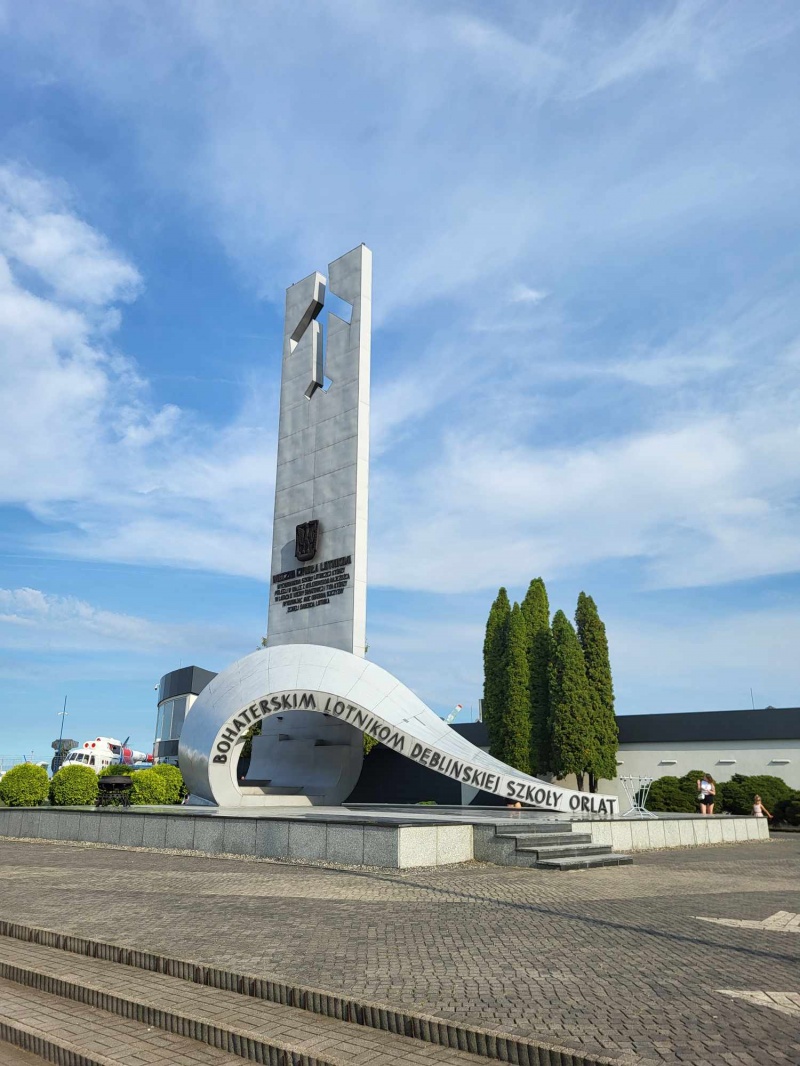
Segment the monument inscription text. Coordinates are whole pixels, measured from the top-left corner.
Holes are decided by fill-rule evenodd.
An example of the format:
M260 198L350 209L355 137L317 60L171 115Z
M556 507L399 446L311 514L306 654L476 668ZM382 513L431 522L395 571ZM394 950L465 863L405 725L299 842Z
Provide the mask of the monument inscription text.
M309 609L329 603L332 598L342 594L350 581L351 575L348 569L352 563L352 555L347 555L323 562L304 565L272 576L276 604L282 604L288 613Z

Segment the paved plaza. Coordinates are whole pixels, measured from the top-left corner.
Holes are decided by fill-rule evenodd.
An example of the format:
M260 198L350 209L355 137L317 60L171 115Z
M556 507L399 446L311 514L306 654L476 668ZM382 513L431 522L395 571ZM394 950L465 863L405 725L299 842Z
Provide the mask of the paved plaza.
M770 842L642 854L633 866L563 874L483 865L402 871L372 871L56 844L0 840L0 917L7 919L363 997L634 1062L790 1066L800 1064L800 938L795 917L800 911L800 835L775 834Z

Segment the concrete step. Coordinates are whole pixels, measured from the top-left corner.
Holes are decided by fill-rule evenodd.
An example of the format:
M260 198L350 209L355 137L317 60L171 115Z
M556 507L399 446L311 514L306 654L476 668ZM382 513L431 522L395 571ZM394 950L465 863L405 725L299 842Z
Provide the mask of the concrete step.
M592 844L592 834L565 833L558 834L518 833L520 834L503 834L504 839L512 836L518 848L525 847L575 845Z
M62 1001L59 1010L71 1013L74 1005L101 1009L112 1024L111 1015L135 1021L168 1034L224 1050L226 1063L235 1055L255 1062L292 1061L291 1055L303 1055L309 1066L349 1066L352 1062L372 1066L392 1066L396 1063L475 1066L486 1061L471 1053L436 1047L405 1036L365 1028L341 1020L315 1015L298 1008L253 999L235 992L198 986L164 974L145 973L139 969L103 960L82 958L55 949L21 943L2 938L0 942L0 978L38 996L43 994ZM197 1054L196 1044L188 1053Z
M42 1047L38 1054L64 1066L112 1066L211 1063L247 1060L286 1066L486 1066L488 1060L560 1066L567 1060L577 1066L615 1066L616 1060L583 1054L544 1043L319 990L290 985L264 974L255 976L0 920L0 983L14 982L16 999L49 996L69 1018L90 1011L110 1021L112 1036L105 1057L55 1047L62 1026L49 1022L47 1046L40 1031L22 1032L29 1019L4 1010L0 997L0 1038L24 1048ZM119 1035L128 1024L143 1026L151 1045L148 1054L130 1053ZM170 1042L183 1039L192 1046L188 1055ZM131 1033L130 1039L145 1039L141 1029Z
M566 845L527 847L517 847L517 853L536 855L538 858L545 859L564 857L575 857L612 854L612 849L606 845L579 844L575 845L564 844Z
M199 1047L194 1040L127 1018L112 1015L100 1009L72 1001L0 978L0 1039L28 1060L53 1062L66 1066L128 1066L133 1063L148 1063L154 1066L188 1066L193 1063L208 1066L241 1066L241 1058L213 1047Z
M539 860L535 863L536 868L563 871L567 870L588 869L600 867L630 865L633 861L632 856L608 851L606 855L590 855L579 857L549 858Z
M522 833L532 833L543 834L558 833L563 834L572 832L570 822L539 822L535 821L523 822L504 821L493 825L497 836L513 836Z

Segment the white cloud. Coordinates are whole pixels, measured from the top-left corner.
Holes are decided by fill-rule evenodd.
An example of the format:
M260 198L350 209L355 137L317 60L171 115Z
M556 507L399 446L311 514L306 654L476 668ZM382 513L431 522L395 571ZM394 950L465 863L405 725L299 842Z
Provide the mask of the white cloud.
M502 426L488 432L445 433L437 458L408 478L378 481L373 523L378 545L372 556L371 579L380 585L452 592L525 582L533 570L556 576L608 559L644 560L653 586L707 585L800 570L800 537L796 501L800 493L800 430L797 419L800 385L780 364L744 391L726 413L700 408L663 418L664 426L630 434L596 435L587 443L552 448L519 443Z
M42 176L5 168L0 185L0 269L0 361L4 369L3 417L0 430L0 501L23 505L45 522L62 524L62 530L41 540L47 550L78 556L218 568L236 573L263 573L268 552L269 518L274 480L274 444L259 431L264 389L246 388L238 418L213 431L191 412L151 402L149 387L133 362L114 349L115 301L133 299L140 275L99 233L72 213L63 190ZM30 250L48 248L55 217L65 238L53 258Z
M159 32L146 19L127 18L124 33L114 32L126 5L74 10L69 26L47 9L13 12L16 35L60 80L93 94L96 105L131 127L138 161L155 181L186 201L258 288L277 298L285 283L364 238L375 250L381 297L376 307L378 318L444 296L467 302L482 293L488 280L522 276L543 263L605 266L610 254L641 257L695 225L700 211L706 228L744 201L777 213L793 191L794 169L771 158L777 112L731 137L719 123L711 140L696 128L707 78L728 72L752 53L790 37L799 20L789 8L684 2L600 14L595 4L500 7L477 15L454 5L317 3L313 19L293 4L247 5L233 20L224 1L162 4ZM607 118L592 111L592 97L613 87ZM651 73L660 77L644 106L639 82ZM681 136L664 137L664 124L681 122ZM37 77L42 62L31 61L29 77ZM791 122L791 100L782 112Z
M21 52L47 56L55 78L130 126L135 158L158 188L176 192L254 282L272 294L362 237L376 249L376 319L400 318L405 307L438 330L388 372L376 345L371 577L385 586L447 590L494 586L532 569L556 573L611 558L644 559L654 583L705 583L796 568L796 368L779 358L779 322L797 337L790 303L748 294L763 318L742 346L740 319L685 290L681 273L708 236L732 224L785 227L793 203L794 157L781 123L791 106L779 93L766 110L753 83L729 79L736 64L794 31L793 13L683 2L601 19L591 4L548 8L544 15L467 14L455 7L319 4L313 25L293 6L249 7L237 20L215 0L203 5L166 3L160 27L132 18L123 35L107 32L121 9L82 7L66 27L44 7L12 15ZM9 368L8 420L1 430L0 496L59 526L37 545L72 556L206 568L262 578L267 568L274 451L263 425L264 386L249 386L241 411L222 429L158 399L112 343L120 303L133 298L142 284L135 267L77 213L63 187L8 167L0 188L0 356ZM635 274L651 285L640 340L616 342L621 320L638 309L625 300ZM748 124L742 106L770 119ZM709 78L725 85L708 97ZM265 388L274 411L274 380ZM723 326L704 328L715 313ZM694 337L685 320L703 325Z
M510 298L511 303L535 304L539 303L547 297L548 293L542 290L536 289L523 284L518 284L512 291Z
M169 624L142 617L105 610L78 598L58 596L33 588L0 589L0 648L42 654L59 651L82 652L103 651L139 654L169 649L172 655L217 647L227 649L236 643L234 635L224 627L205 624Z
M102 305L135 299L141 285L141 278L134 266L111 249L104 237L68 210L65 201L66 191L17 167L3 166L0 170L0 251L11 261L34 272L38 278L51 287L57 300L92 305Z
M653 425L637 431L596 431L584 442L549 447L529 436L537 401L526 384L529 359L511 359L504 379L496 380L498 361L485 361L481 343L468 352L433 338L438 364L432 374L421 360L376 391L374 422L376 446L370 579L379 586L454 592L525 580L531 568L554 575L609 559L645 559L653 584L709 584L800 569L800 542L794 504L800 486L794 455L799 451L797 366L790 347L752 368L744 360L757 346L764 358L770 334L758 307L736 319L733 342L719 328L607 366L605 371L651 388L671 387L671 405ZM255 390L231 424L213 431L186 410L155 406L134 366L108 346L108 330L80 308L29 292L16 280L11 260L0 277L0 348L7 373L7 416L0 430L4 462L0 469L0 496L61 527L37 543L67 556L216 570L264 579L266 575L275 444L259 431L264 400ZM55 193L43 179L27 178L25 225L35 243L41 204L52 213ZM725 390L696 391L696 379L733 368ZM412 429L426 421L427 446L400 460ZM676 380L693 390L688 408ZM112 278L122 257L109 250ZM103 321L111 305L94 305Z

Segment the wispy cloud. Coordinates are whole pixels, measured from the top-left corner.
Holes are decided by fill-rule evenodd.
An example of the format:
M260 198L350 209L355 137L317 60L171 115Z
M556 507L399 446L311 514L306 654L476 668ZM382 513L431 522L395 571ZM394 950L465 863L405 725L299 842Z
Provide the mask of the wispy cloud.
M0 589L0 649L44 653L60 651L85 652L109 652L131 654L149 653L167 647L176 656L188 650L192 654L215 647L227 650L236 645L234 634L224 627L193 624L169 624L138 616L106 610L81 599L56 595L38 589L24 588Z

